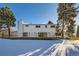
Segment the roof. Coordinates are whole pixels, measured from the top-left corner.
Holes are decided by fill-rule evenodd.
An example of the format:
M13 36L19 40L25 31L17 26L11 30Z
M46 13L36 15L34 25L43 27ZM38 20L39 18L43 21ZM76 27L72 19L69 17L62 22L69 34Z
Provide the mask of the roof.
M57 25L55 24L54 23L50 21L46 24L38 24L26 23L25 22L21 20L22 24L25 25Z
M22 24L25 25L57 25L55 24Z

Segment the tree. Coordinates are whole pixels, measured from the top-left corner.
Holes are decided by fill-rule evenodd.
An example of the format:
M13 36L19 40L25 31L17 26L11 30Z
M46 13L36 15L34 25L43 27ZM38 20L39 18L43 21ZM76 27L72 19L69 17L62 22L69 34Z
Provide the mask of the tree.
M75 3L59 3L57 11L58 12L58 20L61 22L62 25L61 26L62 26L62 38L64 38L64 34L65 34L65 29L68 35L70 34L70 35L73 35L74 31L75 20L74 19L77 16L78 12L77 10L79 8L75 7ZM71 28L70 28L71 27ZM67 30L66 29L67 29Z
M68 4L67 8L68 12L67 10L68 14L67 15L68 22L67 20L68 24L67 22L67 28L66 32L68 37L75 36L73 35L75 32L75 27L76 23L75 25L75 19L74 19L77 15L79 11L78 12L78 7L74 6L77 4Z
M61 30L59 26L60 25L58 21L57 20L56 31L55 33L56 37L61 36Z
M10 28L11 26L15 26L15 22L16 20L14 15L10 8L6 7L2 7L1 9L0 7L0 19L1 27L4 23L8 30L8 34L10 38Z
M71 21L69 25L67 27L66 33L68 37L70 37L74 36L73 33L75 33L75 27L74 29L75 25L75 21Z
M58 14L58 21L60 21L62 29L61 28L62 32L61 30L62 36L63 39L64 37L64 27L65 25L64 24L66 20L64 11L66 8L65 9L65 4L59 3L59 6L57 10Z
M48 24L53 24L53 22L52 21L48 21Z
M79 26L77 26L77 29L76 36L79 37Z

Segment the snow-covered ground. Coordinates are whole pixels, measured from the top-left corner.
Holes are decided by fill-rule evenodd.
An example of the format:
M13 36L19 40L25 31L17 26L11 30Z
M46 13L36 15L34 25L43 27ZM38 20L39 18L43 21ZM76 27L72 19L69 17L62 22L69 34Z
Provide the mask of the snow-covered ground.
M39 56L45 56L43 55L50 56L79 56L79 40L63 40L63 42L62 43L54 44L46 50L42 52ZM28 52L24 54L18 55L21 56L30 56L36 53L38 53L43 49L40 48L38 49L37 49L33 51Z
M8 40L2 39L0 41L0 56L79 56L79 40L10 40L6 39Z
M19 55L24 56L35 56L44 55L45 56L49 54L51 49L54 44L62 43L62 40L28 40L30 39L26 40L10 40L6 39L8 40L4 39L1 39L0 42L0 56L15 56Z
M63 42L59 44L56 44L54 48L52 48L51 53L50 55L53 56L79 56L79 40L73 40L75 41L71 40L72 41L67 40L63 40ZM55 47L55 51L54 49Z

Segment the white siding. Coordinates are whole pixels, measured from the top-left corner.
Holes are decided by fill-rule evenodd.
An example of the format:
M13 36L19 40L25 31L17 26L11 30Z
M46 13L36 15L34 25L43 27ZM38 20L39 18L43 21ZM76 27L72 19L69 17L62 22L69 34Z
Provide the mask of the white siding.
M23 31L24 32L30 33L28 35L28 37L38 37L38 32L46 32L47 33L47 37L54 37L55 35L55 27L51 28L51 25L54 25L52 24L22 24L22 22L19 22L18 35L20 37L24 36L23 35ZM40 27L41 28L36 28L36 25L39 25ZM44 26L47 25L47 28ZM27 27L27 25L28 25L28 26Z

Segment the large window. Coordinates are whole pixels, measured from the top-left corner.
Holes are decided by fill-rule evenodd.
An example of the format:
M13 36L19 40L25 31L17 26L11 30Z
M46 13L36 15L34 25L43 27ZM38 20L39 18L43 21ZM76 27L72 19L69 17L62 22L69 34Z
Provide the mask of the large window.
M38 37L45 37L43 38L47 37L47 33L45 32L39 32L38 35Z
M23 35L24 37L28 37L28 33L26 32L24 32Z

